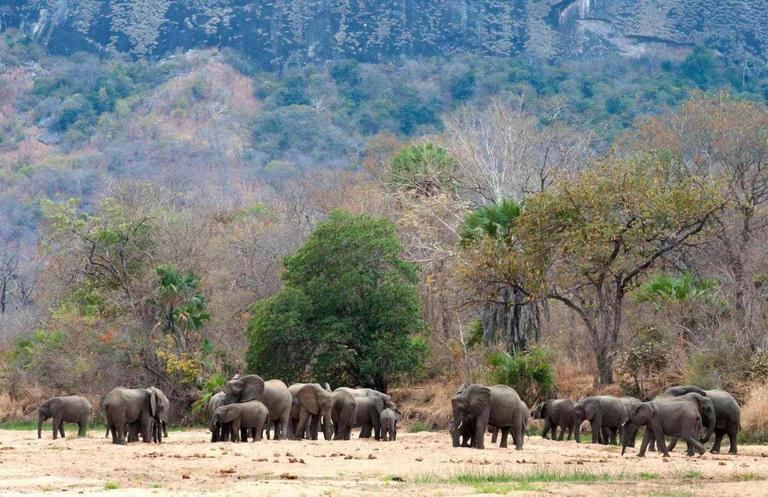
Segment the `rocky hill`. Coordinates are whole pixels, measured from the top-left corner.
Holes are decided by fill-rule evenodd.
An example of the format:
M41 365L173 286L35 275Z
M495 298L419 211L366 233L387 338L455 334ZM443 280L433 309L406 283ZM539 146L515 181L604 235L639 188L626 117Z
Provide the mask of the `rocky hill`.
M0 5L0 29L17 28L32 34L54 53L120 51L139 57L160 58L175 51L215 46L232 47L258 60L265 67L351 57L362 61L377 61L400 55L444 55L464 53L504 56L524 53L537 58L560 58L611 50L631 57L651 53L668 58L687 53L692 45L705 45L737 60L765 59L768 45L767 0L379 0L375 1L323 0L1 0Z

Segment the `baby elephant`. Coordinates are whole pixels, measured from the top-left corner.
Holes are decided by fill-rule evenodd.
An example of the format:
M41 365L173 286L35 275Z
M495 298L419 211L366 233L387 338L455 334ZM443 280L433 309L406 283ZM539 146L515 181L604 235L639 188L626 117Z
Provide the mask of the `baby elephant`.
M63 426L65 422L77 423L79 428L78 432L78 436L83 437L86 435L86 428L91 416L91 405L88 400L80 396L64 396L60 397L54 397L41 404L38 409L38 438L41 438L41 430L43 422L49 418L53 418L52 422L53 428L53 439L57 439L58 433L63 438L65 435Z
M269 424L269 412L267 408L262 402L254 401L224 405L216 408L212 417L211 424L211 433L222 433L222 429L223 425L229 424L232 442L241 442L241 429L243 441L247 441L249 430L254 441L258 441L262 439L264 428ZM220 440L212 440L215 442Z
M397 433L397 424L401 417L399 411L388 408L380 412L380 418L383 441L395 441Z

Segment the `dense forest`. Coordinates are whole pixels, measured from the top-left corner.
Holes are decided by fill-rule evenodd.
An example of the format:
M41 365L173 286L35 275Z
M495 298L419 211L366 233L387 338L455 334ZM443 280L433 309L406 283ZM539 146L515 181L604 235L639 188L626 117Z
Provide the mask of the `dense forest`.
M208 17L180 11L179 2L146 2L160 18L137 31L123 3L76 1L56 18L56 1L0 5L0 348L0 397L0 418L13 418L50 393L80 393L97 397L116 385L159 385L175 401L177 422L195 422L191 411L235 373L256 372L266 377L391 388L417 382L497 381L514 385L527 400L595 391L651 397L673 382L727 388L750 406L768 391L766 232L768 189L768 80L762 23L727 39L723 33L748 12L732 6L716 12L708 2L679 2L655 28L666 31L638 41L627 26L655 25L642 1L632 13L624 2L561 2L554 22L551 2L510 2L514 11L498 14L484 2L469 2L467 17L482 16L452 43L395 33L411 45L377 44L370 33L331 38L344 45L304 58L306 38L270 55L226 36L246 31L238 2L186 2L188 10L203 9ZM276 29L308 29L303 9L326 4L325 22L336 26L340 2L288 2L298 10ZM602 15L623 29L608 41L581 29ZM507 49L489 49L480 27L515 39ZM353 27L367 14L386 24L400 14L383 6L378 14L356 11ZM167 27L175 15L192 19L184 38ZM693 22L696 5L721 16L708 25ZM493 15L520 20L508 32L488 25ZM745 410L748 437L768 436ZM434 29L444 34L455 12L434 17ZM567 51L575 38L595 41L594 50Z

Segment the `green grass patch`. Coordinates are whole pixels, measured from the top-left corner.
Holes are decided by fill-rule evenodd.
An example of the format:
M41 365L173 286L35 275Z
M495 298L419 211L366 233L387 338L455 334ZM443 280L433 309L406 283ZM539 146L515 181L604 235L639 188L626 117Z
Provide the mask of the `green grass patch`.
M738 481L760 481L765 479L764 476L757 473L751 472L742 473L736 474L734 479Z
M645 481L653 480L657 480L661 477L656 473L648 472L641 472L637 475L640 480L647 480Z
M411 433L423 432L427 431L431 431L431 428L429 424L423 421L416 421L408 427L408 432Z
M449 481L475 486L487 483L520 483L524 484L539 483L592 483L610 481L620 477L606 473L597 473L586 471L561 472L546 469L529 472L510 473L506 472L488 473L473 472L471 471L458 473L448 480Z
M109 490L115 490L119 488L119 486L117 483L113 482L108 482L104 484L104 489Z
M703 478L703 474L699 471L693 470L689 470L687 471L686 471L681 475L683 479L701 479Z
M740 430L737 436L737 440L739 445L768 445L768 433L761 430L752 431L746 430ZM724 436L723 445L724 447L728 447L725 442L725 438Z
M695 497L695 494L693 492L689 491L669 490L671 491L659 491L651 492L647 497Z
M474 486L474 490L478 493L485 494L500 494L504 495L512 492L531 491L536 491L537 489L532 483L526 482L519 482L510 484L490 483Z

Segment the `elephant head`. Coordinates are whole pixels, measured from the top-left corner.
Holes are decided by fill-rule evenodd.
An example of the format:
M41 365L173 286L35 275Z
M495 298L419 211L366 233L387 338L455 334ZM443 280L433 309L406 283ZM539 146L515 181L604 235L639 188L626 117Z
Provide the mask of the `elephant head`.
M545 419L549 406L549 401L543 402L537 404L531 409L530 414L533 419Z
M162 436L167 437L167 425L170 408L170 402L167 396L159 389L155 387L148 387L147 391L150 397L150 403L152 415L158 423L157 427L157 431L155 435L156 441L161 441L160 433Z
M263 394L265 385L263 379L257 375L246 375L244 376L230 380L225 387L225 395L222 404L228 404L245 402L253 400L263 401Z
M454 447L459 447L461 443L460 436L463 430L462 427L466 426L478 418L488 417L490 410L491 393L489 388L481 385L469 385L451 399L452 410L453 414L453 431L452 435Z
M51 401L53 400L51 398L40 405L38 409L38 438L41 438L41 433L43 422L53 416Z
M646 402L639 404L627 407L628 415L627 420L623 423L621 436L622 440L622 449L621 454L624 455L626 447L634 445L637 432L640 426L648 426L656 413L656 408L652 402Z
M234 404L232 405L219 406L215 411L211 419L211 431L214 431L217 425L220 425L230 423L239 417L241 413L239 405Z
M317 384L305 384L298 392L295 399L301 408L313 415L322 417L323 427L323 433L326 440L331 440L333 435L332 422L332 411L334 395Z

